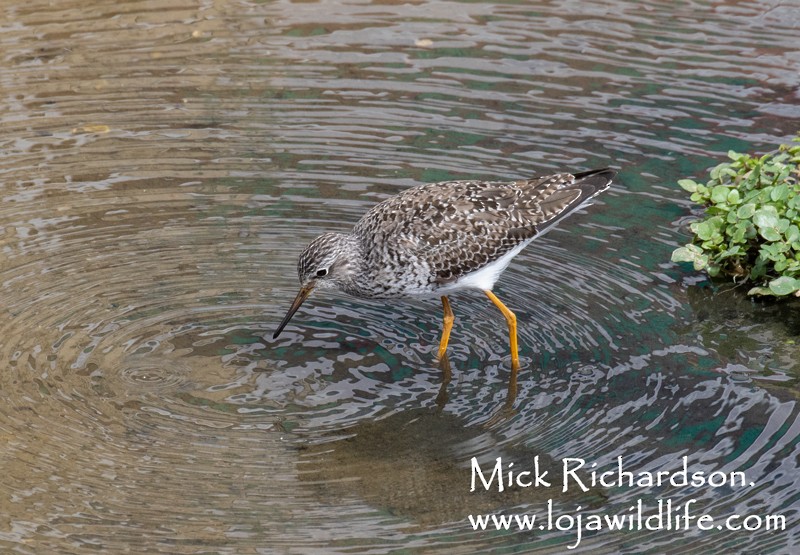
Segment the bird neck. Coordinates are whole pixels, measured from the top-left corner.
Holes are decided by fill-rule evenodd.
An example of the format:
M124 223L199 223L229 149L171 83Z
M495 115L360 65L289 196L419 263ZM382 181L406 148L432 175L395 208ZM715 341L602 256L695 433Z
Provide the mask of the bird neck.
M351 295L359 297L370 296L363 289L363 275L366 262L363 246L358 237L352 234L339 234L338 238L340 250L336 263L339 267L337 272L340 277L337 284L340 289Z

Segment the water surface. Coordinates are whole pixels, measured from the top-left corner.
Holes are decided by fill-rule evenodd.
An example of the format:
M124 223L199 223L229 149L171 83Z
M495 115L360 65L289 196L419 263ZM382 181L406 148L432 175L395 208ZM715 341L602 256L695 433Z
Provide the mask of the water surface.
M325 2L176 0L80 3L10 0L3 4L0 31L0 371L0 469L0 547L15 553L487 553L563 553L576 542L575 530L473 531L468 514L542 513L550 500L562 514L626 514L640 500L653 511L659 498L681 506L694 499L698 514L785 515L786 531L586 531L575 553L788 553L799 549L798 305L753 303L736 291L720 290L687 268L669 263L670 250L684 242L692 207L674 181L703 173L730 149L766 152L800 129L797 46L800 9L780 1L708 2ZM346 230L373 204L414 184L445 179L518 179L540 173L605 166L621 170L613 189L518 256L495 290L518 315L523 369L510 396L506 323L483 295L457 294L448 375L434 361L441 323L439 301L379 302L322 294L312 297L277 341L270 337L296 291L296 257L306 243L322 231ZM694 472L745 472L753 487L651 487L533 488L470 493L470 458L490 465L498 456L527 468L537 458L556 475L564 458L581 458L603 470L616 469L619 456L633 471L675 471L686 455Z

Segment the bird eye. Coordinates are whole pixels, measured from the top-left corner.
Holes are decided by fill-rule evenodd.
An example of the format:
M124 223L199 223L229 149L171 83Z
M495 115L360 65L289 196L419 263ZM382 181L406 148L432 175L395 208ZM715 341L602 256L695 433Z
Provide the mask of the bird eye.
M316 274L317 277L323 277L327 275L328 271L326 268L322 268L317 271Z

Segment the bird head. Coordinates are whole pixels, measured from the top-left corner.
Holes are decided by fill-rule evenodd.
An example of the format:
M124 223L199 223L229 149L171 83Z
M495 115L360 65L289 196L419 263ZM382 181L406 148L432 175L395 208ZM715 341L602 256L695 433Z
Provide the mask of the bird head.
M276 339L302 304L315 288L326 289L347 289L352 280L355 273L355 264L358 260L359 252L354 239L351 235L336 233L327 233L317 237L305 248L298 261L297 270L301 288L284 318L272 337Z

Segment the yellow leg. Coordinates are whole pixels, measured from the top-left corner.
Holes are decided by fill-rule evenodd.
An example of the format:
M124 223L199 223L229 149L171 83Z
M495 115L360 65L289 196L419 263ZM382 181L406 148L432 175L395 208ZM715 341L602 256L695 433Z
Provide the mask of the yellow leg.
M519 361L517 339L517 326L515 314L504 305L491 291L488 290L484 292L490 300L495 304L503 314L508 324L510 340L510 345L512 369L515 373L519 368Z
M441 298L443 306L444 314L443 320L444 324L438 353L438 357L441 361L445 356L450 334L453 324L455 318L453 313L447 296L442 296Z

